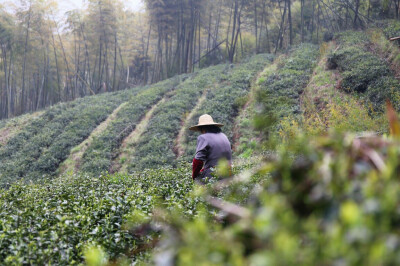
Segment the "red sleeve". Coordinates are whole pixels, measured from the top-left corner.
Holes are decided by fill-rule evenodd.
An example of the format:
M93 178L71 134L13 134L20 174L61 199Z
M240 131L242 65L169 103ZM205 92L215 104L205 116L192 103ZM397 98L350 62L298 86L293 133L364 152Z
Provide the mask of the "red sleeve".
M192 169L192 178L193 180L197 177L200 172L201 168L202 169L204 162L200 160L194 158L193 160Z

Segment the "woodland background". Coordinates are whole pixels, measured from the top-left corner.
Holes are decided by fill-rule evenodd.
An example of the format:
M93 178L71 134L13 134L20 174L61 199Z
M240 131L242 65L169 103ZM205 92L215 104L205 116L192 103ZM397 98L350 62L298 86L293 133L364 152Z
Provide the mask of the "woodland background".
M119 0L89 0L85 8L69 11L61 18L57 16L57 0L18 0L19 4L12 10L8 7L0 6L0 45L1 49L0 68L0 119L7 118L45 108L56 103L105 92L122 90L138 85L153 83L179 74L192 72L197 68L211 65L227 61L234 62L249 54L266 52L273 53L298 43L305 42L317 43L324 39L329 40L335 32L346 29L362 29L376 19L399 18L399 0L226 0L145 0L146 12L135 12L123 8L123 3Z

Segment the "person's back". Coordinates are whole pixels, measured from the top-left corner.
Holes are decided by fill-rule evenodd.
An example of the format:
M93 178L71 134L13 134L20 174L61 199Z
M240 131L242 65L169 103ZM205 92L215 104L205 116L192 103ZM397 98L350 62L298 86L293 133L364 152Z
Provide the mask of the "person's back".
M228 139L224 133L220 132L221 133L205 133L198 136L197 141L197 145L195 158L204 162L204 175L210 177L211 173L210 169L217 166L219 160L223 158L231 162L232 158L231 144Z
M224 125L214 122L211 116L204 114L199 119L199 124L190 128L190 130L198 131L202 133L197 139L197 145L196 152L195 156L193 160L193 173L192 175L193 179L201 179L207 177L211 177L212 169L218 165L219 160L224 159L228 160L229 163L231 163L232 159L231 145L226 135L222 133L220 128ZM204 164L204 168L202 168Z

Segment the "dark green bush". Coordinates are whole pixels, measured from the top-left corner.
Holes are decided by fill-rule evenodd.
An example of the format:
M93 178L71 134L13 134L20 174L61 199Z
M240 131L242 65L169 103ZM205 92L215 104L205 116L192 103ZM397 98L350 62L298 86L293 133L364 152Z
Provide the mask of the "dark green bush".
M400 36L400 22L397 20L387 20L389 21L384 21L380 23L378 23L378 27L382 29L384 33L387 38L391 38ZM396 42L400 47L400 40L397 40Z
M136 234L130 230L129 224L138 224L144 220L135 220L135 214L151 215L153 208L161 202L163 207L168 208L175 206L182 209L182 215L189 216L196 214L196 207L200 201L187 195L192 188L192 183L189 170L187 166L175 170L165 169L153 171L148 171L132 176L121 175L92 178L84 175L64 177L29 185L21 183L14 184L7 190L0 190L0 260L2 264L13 265L73 265L83 263L83 254L85 247L91 244L97 244L105 248L108 255L112 259L144 246L153 238L152 234ZM138 257L141 252L136 252Z
M337 36L337 40L340 44L339 48L329 55L328 60L328 67L333 68L337 68L341 72L342 80L339 86L345 91L351 93L351 92L360 93L367 101L371 106L373 111L382 112L384 109L384 103L387 98L396 106L400 106L399 99L396 94L400 92L400 87L399 83L394 77L387 63L382 59L368 50L369 41L365 33L361 32L345 32Z

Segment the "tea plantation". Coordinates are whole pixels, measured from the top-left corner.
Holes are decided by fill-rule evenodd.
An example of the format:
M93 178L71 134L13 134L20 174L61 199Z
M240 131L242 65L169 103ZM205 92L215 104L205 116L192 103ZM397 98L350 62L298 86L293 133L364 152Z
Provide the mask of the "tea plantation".
M389 50L384 36L400 32L397 23L384 22L380 27L364 32L347 31L337 34L333 40L320 46L304 43L278 55L264 54L254 55L237 64L220 64L168 79L158 83L113 93L108 93L59 104L40 112L0 121L0 265L74 265L86 263L90 265L277 265L400 265L399 211L400 123L395 111L400 111L400 83L396 76L396 60L386 56L400 54L400 47L391 45ZM233 164L234 176L226 179L212 178L203 187L192 181L190 160L194 157L197 134L186 129L197 123L198 117L205 113L211 114L215 121L225 124L223 131L237 148ZM222 163L216 169L221 177L229 171ZM131 145L125 145L133 133L136 139ZM72 165L69 172L63 171L64 164Z
M264 69L273 60L273 56L267 54L263 55L258 55L249 59L249 62L243 63L235 68L225 77L225 81L219 84L207 93L207 96L205 101L195 113L193 117L186 123L189 125L196 125L198 117L203 114L210 114L217 122L224 124L223 131L228 137L229 139L233 139L233 128L235 120L240 110L243 106L250 90L251 84L257 73ZM184 152L183 156L186 161L189 161L195 152L197 133L187 130L182 144L184 147Z
M128 163L128 171L134 169L141 169L171 165L175 162L176 157L173 150L174 141L181 126L181 121L186 112L190 111L196 104L203 91L212 87L215 83L219 83L222 76L227 67L226 65L221 65L212 67L194 74L194 78L182 82L173 95L163 103L154 111L153 116L150 120L147 128L135 147L131 158Z
M177 77L157 84L143 91L126 104L118 113L115 119L108 126L103 133L99 135L85 152L82 159L82 171L98 175L102 172L109 170L112 161L123 139L131 133L135 128L135 126L148 109L158 101L168 92L174 89L178 84L182 77Z
M337 36L337 41L340 45L339 49L332 53L329 58L328 63L331 68L338 68L343 78L341 83L340 88L348 92L358 93L366 104L370 105L371 112L380 112L384 111L384 103L386 99L390 99L397 110L400 110L400 104L399 100L400 86L398 80L396 80L387 63L381 58L367 49L369 42L367 35L363 32L345 32Z
M130 91L116 93L109 95L102 95L95 97L89 97L69 103L60 104L50 109L38 118L34 120L8 141L7 144L0 148L0 181L3 185L8 182L13 182L21 178L32 180L40 179L45 175L53 175L57 169L59 164L69 155L69 149L83 141L101 121L105 120L111 112L127 98L135 95L142 88L138 88Z

